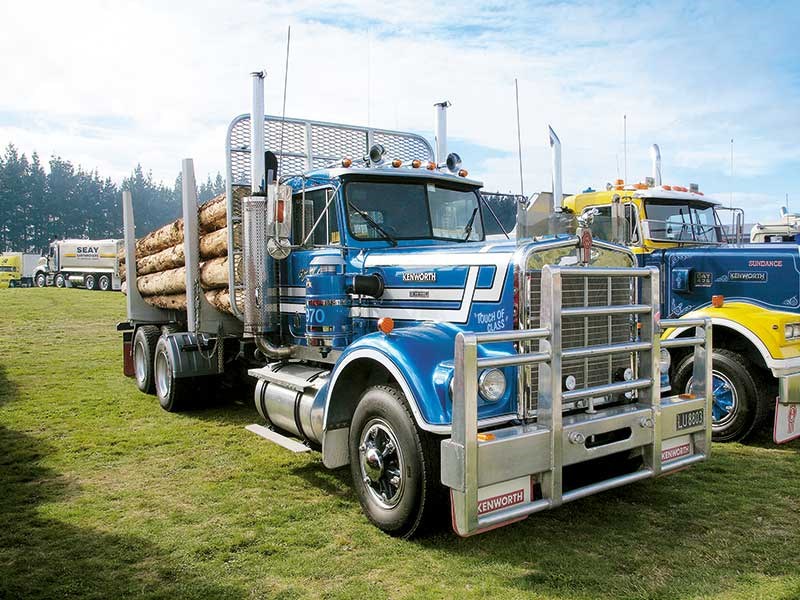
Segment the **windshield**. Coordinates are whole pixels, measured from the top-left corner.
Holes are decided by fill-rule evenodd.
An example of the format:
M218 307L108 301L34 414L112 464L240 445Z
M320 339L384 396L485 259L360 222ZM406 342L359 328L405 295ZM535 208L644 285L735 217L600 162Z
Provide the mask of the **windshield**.
M645 205L650 238L654 240L714 243L722 242L722 234L716 218L713 206L702 204L695 204L687 202L659 200L655 202L647 201Z
M459 190L432 183L358 182L346 183L345 192L349 228L354 237L361 240L387 240L431 238L464 241L479 241L483 239L483 228L477 194L472 190Z

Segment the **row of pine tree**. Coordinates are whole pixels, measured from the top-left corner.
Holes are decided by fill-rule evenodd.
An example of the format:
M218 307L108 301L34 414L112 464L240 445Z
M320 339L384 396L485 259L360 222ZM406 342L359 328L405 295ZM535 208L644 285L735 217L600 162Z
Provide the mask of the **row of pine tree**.
M102 239L122 237L121 190L131 190L136 208L136 229L139 236L179 217L181 210L181 178L179 174L172 188L154 180L151 173L147 172L139 165L119 184L95 171L88 171L58 156L51 157L47 170L36 152L29 158L10 143L0 157L0 251L46 252L50 242L57 239L74 238ZM209 177L198 189L199 200L203 202L224 191L225 181L218 172L215 179Z

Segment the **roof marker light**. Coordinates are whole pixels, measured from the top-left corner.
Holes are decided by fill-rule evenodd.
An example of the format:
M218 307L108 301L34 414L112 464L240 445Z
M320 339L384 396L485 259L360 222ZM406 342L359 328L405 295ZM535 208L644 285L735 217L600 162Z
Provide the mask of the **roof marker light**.
M413 160L412 161L411 166L416 169L416 168L420 168L421 164L421 162L419 159L415 159Z
M429 162L428 162L426 167L427 169L432 171L436 169L436 163L431 161Z
M667 191L671 191L672 190L672 186L668 185L663 185L662 188Z
M398 158L396 158L392 160L392 163L391 163L394 168L398 168L402 166L402 161Z
M467 177L468 173L469 172L465 169L460 169L458 172L458 176L463 177L461 178Z
M347 168L349 168L352 164L352 160L349 158L343 158L341 162L342 167Z

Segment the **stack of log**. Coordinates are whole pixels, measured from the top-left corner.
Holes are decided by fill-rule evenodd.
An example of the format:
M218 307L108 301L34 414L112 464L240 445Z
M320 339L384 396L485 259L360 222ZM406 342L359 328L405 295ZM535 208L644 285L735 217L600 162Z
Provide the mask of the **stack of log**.
M186 277L184 247L184 219L179 219L143 236L136 241L136 282L138 290L147 303L160 308L186 310ZM231 312L229 288L228 235L225 194L221 194L201 206L198 211L200 262L200 284L209 303L222 312ZM123 248L120 255L120 276L124 281L126 277L125 266L126 259ZM234 194L239 197L247 195L247 188L235 188ZM239 235L239 231L235 230L233 235Z

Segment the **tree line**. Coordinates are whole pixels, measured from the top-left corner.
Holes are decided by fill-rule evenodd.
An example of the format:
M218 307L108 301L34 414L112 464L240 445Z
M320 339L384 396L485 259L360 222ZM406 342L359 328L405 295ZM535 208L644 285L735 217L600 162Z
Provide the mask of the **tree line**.
M51 241L68 238L104 239L123 237L121 195L122 190L130 190L134 201L137 237L181 216L182 181L179 174L172 187L153 180L152 172L145 172L140 164L118 184L107 177L102 177L96 170L88 171L59 156L50 157L47 171L35 151L29 159L10 143L0 157L0 251L17 251L45 253ZM223 192L225 188L224 178L218 173L213 180L210 175L198 188L199 201L203 202Z

